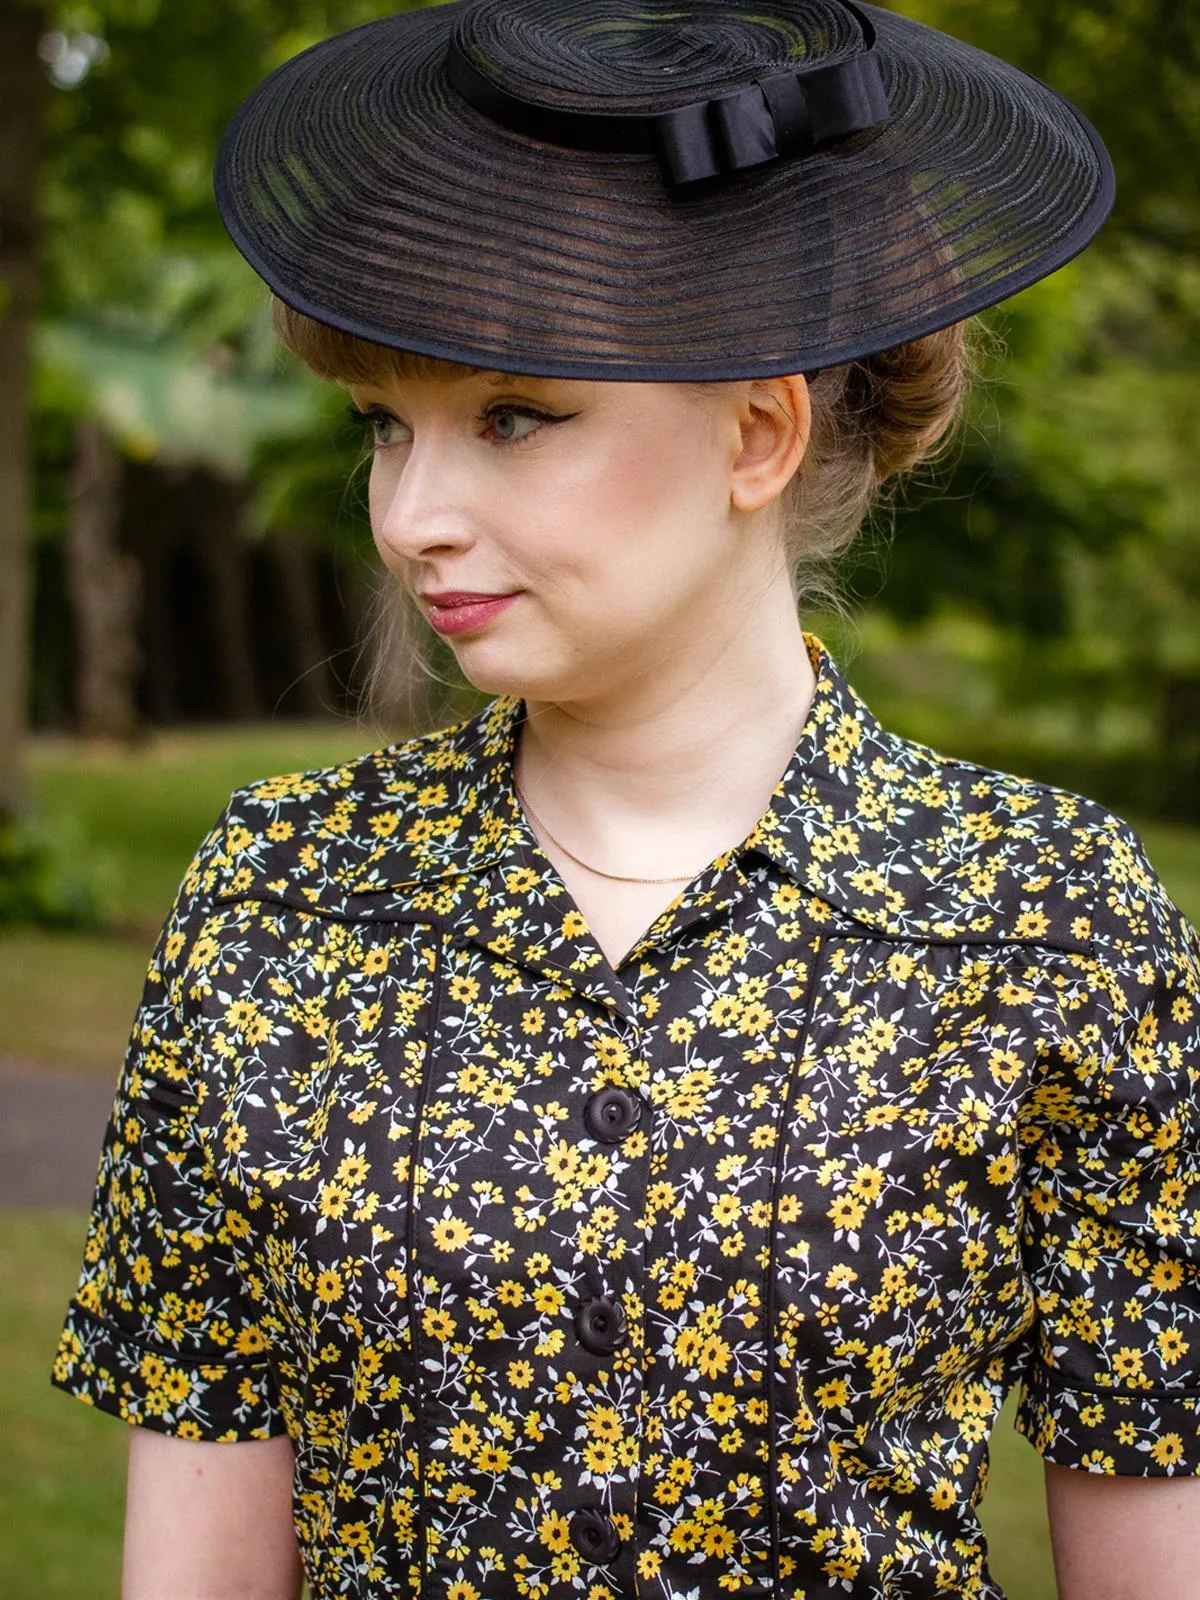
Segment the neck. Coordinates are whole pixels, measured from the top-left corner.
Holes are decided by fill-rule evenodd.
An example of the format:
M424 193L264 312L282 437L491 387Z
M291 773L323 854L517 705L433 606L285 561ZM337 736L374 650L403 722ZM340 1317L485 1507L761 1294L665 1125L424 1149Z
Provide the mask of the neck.
M756 625L708 650L707 660L673 658L652 678L644 674L633 686L586 703L528 703L516 766L520 785L554 832L586 859L630 873L686 872L740 841L761 816L799 738L814 689L814 676L789 588L756 613Z

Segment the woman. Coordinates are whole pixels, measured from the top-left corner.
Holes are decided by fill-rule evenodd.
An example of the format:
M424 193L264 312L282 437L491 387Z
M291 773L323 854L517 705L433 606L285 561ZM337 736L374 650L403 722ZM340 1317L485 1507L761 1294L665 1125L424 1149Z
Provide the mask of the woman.
M963 320L1082 249L1109 209L1111 174L1095 135L1068 105L1011 69L893 15L832 0L765 0L753 10L612 0L486 0L395 17L320 45L270 78L238 115L218 162L218 196L235 241L278 295L283 338L348 392L373 441L370 518L383 563L493 704L471 723L331 769L243 789L195 858L153 961L110 1131L85 1268L55 1372L63 1387L132 1421L126 1595L293 1596L303 1564L315 1595L390 1596L997 1596L977 1519L989 1430L1009 1386L1023 1386L1020 1425L1044 1455L1064 1600L1185 1596L1199 1527L1194 1071L1200 1052L1197 946L1125 827L1086 800L938 756L882 730L797 618L796 584L845 544L878 487L932 451L955 421L964 382Z

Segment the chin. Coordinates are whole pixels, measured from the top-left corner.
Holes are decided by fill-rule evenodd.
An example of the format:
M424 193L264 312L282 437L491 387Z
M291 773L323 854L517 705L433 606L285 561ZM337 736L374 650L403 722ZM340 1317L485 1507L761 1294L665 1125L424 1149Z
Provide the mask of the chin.
M545 675L536 671L531 671L528 664L514 661L510 652L490 649L483 640L476 645L462 644L455 652L459 668L470 684L478 691L489 696L509 696L517 698L540 698Z
M514 660L510 651L489 651L483 640L477 650L463 645L456 653L460 670L475 689L489 696L505 696L538 702L568 702L586 698L589 683L594 691L596 676L581 670L577 661L568 669L563 665L531 665L528 659Z

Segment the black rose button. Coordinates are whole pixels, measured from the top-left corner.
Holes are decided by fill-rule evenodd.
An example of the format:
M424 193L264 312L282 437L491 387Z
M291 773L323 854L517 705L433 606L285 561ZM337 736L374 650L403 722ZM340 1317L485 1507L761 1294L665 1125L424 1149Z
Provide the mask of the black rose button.
M579 1342L590 1352L597 1355L607 1355L622 1347L628 1339L627 1318L621 1302L610 1297L598 1297L584 1303L577 1313L575 1325Z
M583 1116L588 1131L597 1140L607 1143L619 1143L637 1127L642 1111L642 1101L636 1093L626 1089L615 1087L606 1087L593 1094L586 1103Z
M575 1512L570 1519L570 1534L573 1545L582 1558L592 1564L602 1565L610 1562L620 1553L622 1542L611 1519L595 1509L583 1509Z

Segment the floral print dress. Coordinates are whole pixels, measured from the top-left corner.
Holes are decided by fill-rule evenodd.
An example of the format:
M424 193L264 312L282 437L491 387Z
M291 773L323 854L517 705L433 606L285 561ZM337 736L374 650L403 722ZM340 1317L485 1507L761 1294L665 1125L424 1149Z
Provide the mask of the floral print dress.
M1079 797L938 756L881 729L815 640L818 691L799 746L768 810L744 845L711 863L613 971L524 822L510 783L520 704L499 700L468 724L324 771L271 779L240 791L190 867L152 963L108 1130L83 1271L54 1369L62 1388L133 1423L194 1439L238 1441L287 1431L295 1445L295 1527L314 1595L503 1600L998 1596L975 1509L986 1484L987 1438L1007 1389L1021 1385L1020 1427L1048 1460L1101 1473L1160 1475L1200 1472L1199 966L1196 937L1166 898L1129 829Z

